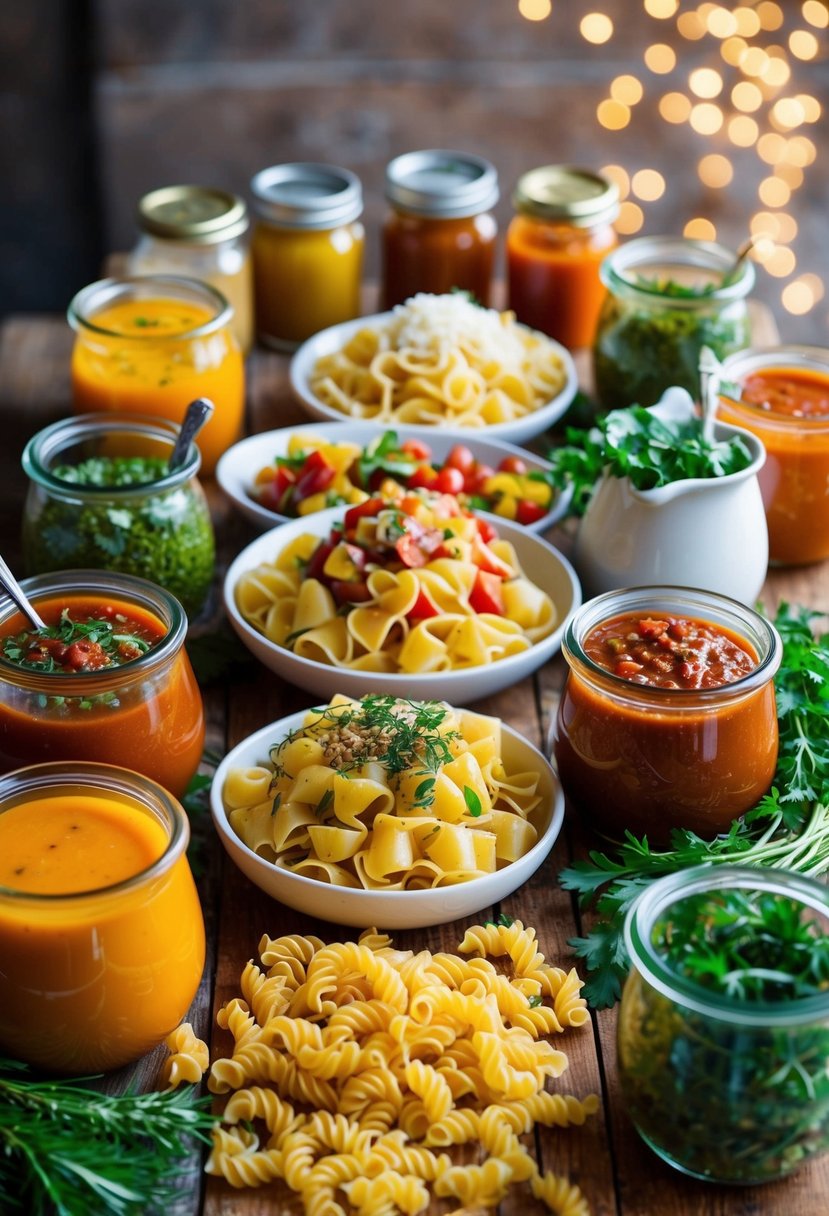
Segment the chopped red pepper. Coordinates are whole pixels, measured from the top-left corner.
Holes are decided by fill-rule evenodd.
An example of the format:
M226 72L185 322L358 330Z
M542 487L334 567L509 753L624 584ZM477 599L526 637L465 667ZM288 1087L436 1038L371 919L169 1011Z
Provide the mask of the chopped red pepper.
M502 589L502 579L496 574L479 569L469 597L469 604L476 613L489 613L504 616L504 607Z
M422 587L420 588L415 602L406 614L407 620L417 620L430 618L439 615L439 610L432 602L426 594Z

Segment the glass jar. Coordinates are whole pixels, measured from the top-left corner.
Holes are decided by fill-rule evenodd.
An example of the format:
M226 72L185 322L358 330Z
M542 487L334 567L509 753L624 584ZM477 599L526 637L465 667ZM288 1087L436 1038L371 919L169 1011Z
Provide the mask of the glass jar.
M518 213L509 224L506 238L508 305L518 321L545 333L569 348L591 345L606 291L598 272L603 258L619 243L613 225L619 209L617 185L598 174L568 166L547 166L529 171L518 180L512 203Z
M489 306L497 224L492 211L499 197L497 171L489 161L471 154L432 149L403 154L390 162L386 171L386 197L391 207L382 232L382 302L386 310L420 292L442 294L455 289L469 292L477 302Z
M160 1043L184 1017L200 983L205 957L204 924L186 853L190 827L180 804L159 786L134 772L108 765L72 762L23 768L0 779L0 838L3 842L4 871L12 874L0 887L0 1045L17 1058L50 1071L85 1073L112 1069L136 1059ZM100 851L129 849L129 858L119 857L114 872L127 875L109 883L100 877L110 863L90 863L81 838ZM15 808L23 808L32 827L28 841L12 825ZM52 824L57 842L46 867L38 850ZM34 880L13 879L23 868L38 870ZM64 831L67 813L79 834Z
M242 354L230 327L233 313L223 296L208 284L173 276L151 275L102 280L83 289L71 302L67 317L76 334L71 367L74 402L77 412L102 411L159 416L181 423L189 403L199 397L208 397L217 407L198 437L205 473L212 473L219 456L240 437L244 414L245 380Z
M127 272L132 275L168 273L208 282L223 295L233 309L232 329L244 354L250 351L253 341L253 288L251 260L244 238L249 226L246 202L236 195L217 189L186 185L162 187L147 194L139 201L137 219L141 235L128 260Z
M626 919L625 940L633 968L625 986L618 1020L618 1065L626 1108L643 1140L666 1162L692 1177L719 1183L756 1184L783 1177L829 1147L829 993L762 1003L737 999L706 988L679 973L665 953L670 914L688 900L702 901L716 915L717 899L723 892L769 893L812 920L821 937L829 932L829 900L826 887L796 874L750 867L704 866L669 875L652 884L635 902Z
M564 792L579 814L612 837L621 837L625 828L654 842L666 842L673 828L687 828L708 839L729 828L733 819L751 808L770 786L778 756L778 728L773 681L782 657L782 643L772 624L752 609L722 595L681 587L655 586L612 591L588 601L571 617L561 647L569 669L554 728L554 752ZM675 617L707 622L744 644L756 659L756 666L749 674L719 686L699 689L671 688L637 683L604 669L585 652L585 640L602 623L627 614L648 618Z
M25 765L49 761L86 760L132 768L181 797L202 756L205 729L201 695L184 648L187 620L180 603L165 590L145 580L118 573L79 570L60 571L23 580L22 586L48 624L58 618L61 607L94 604L96 608L111 606L143 615L164 634L161 641L140 657L125 664L92 671L44 672L23 668L0 655L0 773ZM30 627L8 598L0 604L0 640Z
M167 467L180 427L163 419L139 419L133 416L89 414L58 422L37 433L27 444L21 461L31 483L24 507L22 535L25 568L28 575L69 568L97 568L119 571L156 581L179 599L190 617L198 616L210 591L215 565L215 540L208 506L197 475L201 459L194 443L184 464L170 474Z
M744 350L728 357L722 367L722 388L735 400L720 399L718 414L723 420L745 427L760 438L768 456L759 477L769 534L770 562L779 565L800 565L829 558L829 350L816 347L788 345L770 348Z
M745 300L755 281L754 265L746 259L731 278L736 256L731 250L711 242L669 237L642 237L619 247L604 260L599 272L608 292L600 314L593 351L595 386L601 405L608 410L636 404L647 407L656 403L668 387L681 386L699 401L699 357L702 346L708 346L719 359L750 344L750 320Z
M360 315L360 289L364 239L364 227L359 221L363 207L361 182L351 171L328 165L301 162L274 166L258 172L250 182L257 218L252 244L257 337L264 345L288 353L320 330Z

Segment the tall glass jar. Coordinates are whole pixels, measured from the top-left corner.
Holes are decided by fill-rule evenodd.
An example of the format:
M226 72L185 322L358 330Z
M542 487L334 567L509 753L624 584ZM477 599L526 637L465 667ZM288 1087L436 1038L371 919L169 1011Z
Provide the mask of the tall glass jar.
M102 411L158 416L181 423L189 403L197 397L208 397L217 408L198 438L205 473L212 473L219 456L240 437L244 416L245 380L242 354L231 329L232 310L218 290L205 283L167 274L105 279L81 290L67 309L69 322L76 333L71 368L74 401L77 412Z
M330 165L300 162L274 166L258 172L250 182L257 219L252 244L257 339L267 346L288 353L321 329L358 317L360 313L360 288L365 229L359 220L363 206L361 181L351 171Z
M829 558L829 349L789 345L779 347L746 349L728 357L722 367L722 389L731 396L720 398L718 413L723 420L745 427L760 438L767 452L765 467L758 473L768 527L770 562L779 565L800 565Z
M382 232L382 302L386 310L420 292L442 294L454 289L468 291L479 303L489 306L497 224L492 211L499 197L496 168L485 159L465 153L440 150L428 150L403 154L390 162L386 171L386 196L390 209Z
M0 774L24 765L52 761L85 760L133 768L180 798L202 757L205 727L201 696L184 647L187 619L179 602L165 590L145 580L118 573L79 570L54 572L23 580L22 587L48 625L57 622L64 607L108 609L149 621L161 639L141 656L126 663L89 671L38 671L18 665L2 655L2 641L30 627L9 599L0 603Z
M622 408L634 404L648 407L656 403L669 386L683 387L699 401L699 354L706 345L721 359L750 344L750 320L746 300L755 280L753 265L746 259L734 273L735 255L732 251L716 243L673 237L643 237L620 246L603 261L600 274L608 292L599 318L593 350L595 384L600 403L605 409Z
M778 754L778 728L773 680L782 658L782 643L773 625L749 607L721 595L689 588L652 586L612 591L590 600L575 613L565 631L561 649L569 668L554 730L554 752L564 792L579 814L615 838L626 830L665 843L673 828L687 828L708 839L729 828L733 819L751 808L770 786ZM665 619L705 623L753 657L753 669L738 678L708 687L663 687L609 670L588 653L590 635L613 621L613 649L625 656L624 641L634 624ZM655 638L651 647L657 656L662 644Z
M547 166L529 171L519 179L512 200L517 213L511 222L506 237L508 302L518 321L546 333L569 348L591 345L606 291L599 274L601 261L619 242L612 223L619 211L617 186L599 174L568 166Z
M194 443L185 462L171 473L167 467L180 427L163 419L140 419L133 416L89 414L60 421L35 434L24 449L22 463L30 483L24 508L22 534L25 569L28 575L69 568L98 568L119 571L156 581L178 598L190 617L197 616L205 604L215 569L215 538L206 498L197 477L201 457Z
M618 1024L618 1065L626 1109L645 1142L666 1162L690 1176L718 1183L756 1184L783 1177L829 1147L829 991L806 997L750 1002L704 986L679 972L667 947L676 913L696 916L698 925L716 916L726 893L767 894L783 916L799 915L810 922L815 937L829 934L829 898L826 887L802 876L771 869L706 865L670 875L652 884L633 905L626 922L625 938L632 968L624 990ZM761 967L769 955L768 946L758 939L755 954Z
M190 827L180 804L158 785L135 772L107 765L67 762L23 768L0 779L0 829L4 869L0 892L0 1046L14 1056L51 1072L86 1073L115 1068L144 1055L176 1027L189 1008L201 978L205 954L204 922L186 855ZM101 856L114 849L119 878L108 881L101 875L112 863L96 864L93 841ZM47 865L38 850L51 828L54 837ZM59 830L69 814L77 836ZM31 828L21 841L21 811Z
M144 195L139 202L137 215L140 237L128 260L127 272L132 275L168 273L205 281L215 287L233 308L232 328L243 354L250 352L253 340L253 293L251 261L245 238L249 225L246 202L239 197L226 191L199 186L186 185L163 187Z

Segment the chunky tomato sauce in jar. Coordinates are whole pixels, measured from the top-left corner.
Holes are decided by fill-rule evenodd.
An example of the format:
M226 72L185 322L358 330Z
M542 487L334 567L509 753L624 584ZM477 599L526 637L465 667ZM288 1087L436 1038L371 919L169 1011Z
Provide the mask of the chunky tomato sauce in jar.
M752 610L724 596L685 588L653 587L611 592L586 603L570 622L561 647L570 668L555 726L554 752L564 792L578 813L609 835L621 838L627 829L656 843L666 842L673 828L688 828L707 838L727 829L734 818L749 810L770 787L777 762L778 732L773 680L781 659L781 642L772 625Z

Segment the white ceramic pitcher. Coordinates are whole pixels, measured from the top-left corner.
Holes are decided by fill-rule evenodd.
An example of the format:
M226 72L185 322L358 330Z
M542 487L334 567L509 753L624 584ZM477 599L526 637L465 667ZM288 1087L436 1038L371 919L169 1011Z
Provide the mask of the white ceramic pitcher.
M752 463L745 469L722 477L686 479L644 492L634 488L628 479L605 475L595 490L577 534L574 561L587 597L624 587L663 584L679 585L718 592L752 606L763 585L768 565L768 534L757 474L766 459L762 442L744 429L717 422L713 433L718 441L740 435L753 455ZM695 414L692 398L683 388L670 388L652 411L663 420L685 422Z

